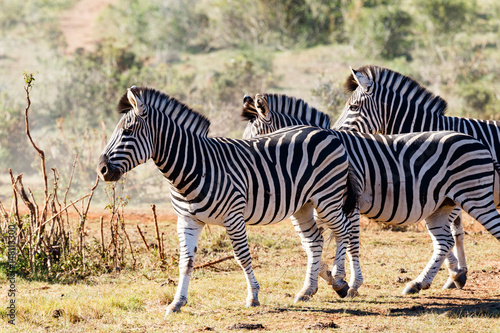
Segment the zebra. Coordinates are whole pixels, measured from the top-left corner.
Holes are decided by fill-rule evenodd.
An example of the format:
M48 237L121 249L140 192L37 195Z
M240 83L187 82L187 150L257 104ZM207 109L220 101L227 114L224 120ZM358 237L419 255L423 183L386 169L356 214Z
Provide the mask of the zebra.
M178 216L177 229L180 244L179 281L174 299L167 307L166 314L179 311L187 302L187 293L199 237L205 224L213 224L225 227L233 247L235 258L245 273L248 291L246 307L260 305L258 298L259 286L253 272L245 225L266 225L279 222L290 216L308 256L306 278L303 287L296 296L295 301L307 301L317 290L319 265L322 252L323 238L313 217L313 209L324 220L338 242L334 267L334 285L340 293L347 292L347 284L344 280L344 260L351 224L345 215L353 210L357 201L355 187L350 183L347 156L344 148L336 136L319 128L303 126L288 128L270 135L248 140L208 137L209 120L176 99L152 88L132 86L121 98L118 104L117 111L123 115L98 161L97 172L104 181L117 181L124 174L140 164L152 159L169 183L172 205Z
M492 195L494 170L491 154L484 145L470 136L449 131L416 133L397 135L378 135L347 131L330 131L339 138L346 149L356 182L361 185L359 206L350 218L352 223L352 228L348 250L351 261L351 274L348 295L355 296L363 281L359 261L359 213L375 220L389 224L406 225L425 219L434 245L433 256L421 274L406 285L403 294L412 294L428 288L454 243L450 229L451 220L447 218L457 205L472 215L500 241L500 216L495 209ZM330 127L328 116L309 106L303 100L288 97L284 95L268 94L263 96L257 95L254 101L249 95L245 96L242 117L249 121L244 133L245 139L269 133L289 125L303 124L320 126L326 129ZM450 279L458 284L462 284L464 271L459 268L456 260L447 262ZM328 275L320 274L328 280Z
M389 69L376 66L363 66L357 70L351 69L351 73L344 84L347 91L352 93L333 128L345 130L354 130L367 133L394 134L426 131L449 130L467 134L477 139L485 145L491 152L496 170L494 185L494 198L497 208L500 204L500 122L496 121L446 116L447 102L427 89L419 83L411 78ZM467 268L464 254L462 220L459 208L452 214L457 216L451 230L455 233L456 251L460 267L466 272ZM449 279L443 288L453 287Z

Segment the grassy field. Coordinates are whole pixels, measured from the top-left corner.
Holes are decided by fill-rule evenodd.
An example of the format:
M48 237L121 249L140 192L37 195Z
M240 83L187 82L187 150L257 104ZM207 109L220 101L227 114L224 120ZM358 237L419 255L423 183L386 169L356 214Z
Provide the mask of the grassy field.
M208 331L223 332L244 331L260 327L260 331L305 332L325 329L343 332L370 332L374 331L415 332L457 331L462 332L500 332L500 258L498 242L490 235L483 232L468 232L465 243L469 270L469 279L464 290L440 290L448 275L445 270L440 271L431 287L415 296L401 296L406 280L417 277L431 255L431 242L426 232L418 231L397 232L384 230L377 225L365 221L361 239L361 258L365 281L357 298L341 300L324 281L320 281L319 291L310 302L293 304L294 295L301 289L305 273L306 257L291 224L286 221L274 226L249 228L249 238L256 276L261 286L260 307L245 309L246 285L243 273L233 259L213 266L195 270L190 287L188 302L181 313L164 318L165 307L174 297L177 280L178 243L174 216L167 209L159 212L160 227L166 236L165 243L167 259L162 263L147 253L134 225L139 222L149 243L154 243L154 225L146 213L132 212L128 216L127 223L140 268L90 278L75 284L18 281L16 330L7 324L4 307L0 310L2 318L0 329L23 332L185 332ZM202 235L195 265L232 254L228 238L222 228L213 227L205 229ZM331 244L325 251L324 256L331 264L334 250ZM97 230L97 219L92 219L88 232L91 237ZM7 301L7 283L2 283L1 298Z

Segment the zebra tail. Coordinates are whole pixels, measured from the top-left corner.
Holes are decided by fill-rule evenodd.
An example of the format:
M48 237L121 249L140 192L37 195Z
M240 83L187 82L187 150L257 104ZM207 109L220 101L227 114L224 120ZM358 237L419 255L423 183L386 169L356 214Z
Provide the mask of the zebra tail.
M353 168L350 165L348 171L347 185L346 198L343 207L343 211L346 216L349 216L357 208L359 196L360 196L361 188L357 178L355 176Z
M500 163L498 161L494 160L493 159L493 163L495 171L499 174L500 174Z

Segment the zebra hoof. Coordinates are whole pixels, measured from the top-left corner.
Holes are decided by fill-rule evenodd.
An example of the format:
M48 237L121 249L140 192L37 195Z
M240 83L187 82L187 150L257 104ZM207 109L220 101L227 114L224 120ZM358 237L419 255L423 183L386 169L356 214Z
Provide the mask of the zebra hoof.
M170 315L173 313L179 313L181 312L180 308L178 308L174 306L168 306L166 310L165 316L169 316Z
M338 295L342 298L345 298L348 294L349 289L349 285L345 282L344 282L345 284L338 290L336 290L334 289Z
M449 277L445 284L443 286L443 290L450 289L456 289L456 286L454 281Z
M345 297L349 298L353 298L359 295L357 290L350 288L349 289L347 293L347 296Z
M453 281L456 288L461 289L465 286L467 279L467 273L466 271L462 271Z
M255 307L260 306L260 302L257 300L253 300L251 301L247 301L246 305L247 309L249 307Z
M295 303L302 302L306 302L310 300L311 298L311 296L305 295L297 295L294 300Z
M322 278L326 281L328 285L332 285L333 281L333 278L331 274L331 271L328 270L328 267L326 263L322 262L321 261L319 275Z
M418 294L421 289L420 284L413 281L412 281L408 283L402 293L403 295L414 294Z

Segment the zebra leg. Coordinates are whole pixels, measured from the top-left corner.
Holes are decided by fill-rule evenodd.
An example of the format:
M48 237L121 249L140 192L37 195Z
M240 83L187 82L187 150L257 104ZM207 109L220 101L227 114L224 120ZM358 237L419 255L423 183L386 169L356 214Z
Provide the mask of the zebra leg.
M350 262L350 272L351 272L348 292L346 297L354 297L358 295L358 288L363 284L363 278L360 266L359 257L359 244L360 222L360 216L359 209L355 209L355 210L348 218L351 222L352 226L351 231L349 237L349 241L348 245L347 252Z
M252 260L248 244L245 221L241 214L237 214L229 217L223 222L231 241L236 261L244 271L247 283L248 295L246 301L246 307L259 306L258 295L260 287L254 275L251 263Z
M317 292L318 286L318 274L320 269L320 265L323 246L323 237L313 216L313 208L311 204L307 203L290 218L298 235L300 236L302 245L308 257L306 278L305 279L303 287L297 294L294 301L307 301Z
M346 297L349 289L349 286L345 280L345 259L346 249L349 242L349 236L351 229L351 223L342 212L342 201L339 203L328 200L324 200L319 205L313 202L313 205L316 209L318 217L323 220L326 226L333 231L334 236L336 240L336 251L334 265L331 273L332 279L332 287L342 298Z
M450 218L452 221L451 226L451 230L455 243L452 251L448 255L445 261L445 263L448 268L450 276L443 287L443 289L450 289L457 288L461 289L464 287L467 280L467 269L464 246L464 233L463 229L461 209L458 207L450 214Z
M320 259L320 263L319 276L325 280L328 285L332 285L332 276L327 263ZM314 217L315 221L320 233L325 236L327 230L329 230L327 225L318 217L316 210L314 210ZM333 237L333 235L329 234L331 235L326 235L326 239L328 240L328 244Z
M403 291L403 294L412 294L417 293L422 289L429 289L433 279L442 265L453 245L453 238L450 229L450 224L448 218L450 212L453 207L449 206L444 206L436 211L426 219L426 225L433 242L433 248L434 248L432 257L421 274L414 280L408 283Z
M181 307L187 303L187 295L190 278L194 265L194 260L197 249L198 240L204 225L189 218L181 216L178 216L177 229L180 245L179 272L179 281L174 299L171 304L169 304L166 311L166 316L174 312L180 312Z
M347 249L347 254L350 261L350 277L349 288L345 297L354 297L358 295L358 291L357 291L363 282L363 278L360 266L359 257L359 243L360 221L360 214L357 208L348 218L352 224L351 232L349 236L349 241ZM328 267L327 263L320 261L320 269L319 276L323 278L331 286L333 282L332 274ZM323 233L325 225L323 221L316 217L317 223L321 225L319 230Z
M481 200L476 207L463 207L465 211L475 219L489 231L496 239L500 241L500 215L496 209L496 208L492 200L490 204L484 205L480 205Z

